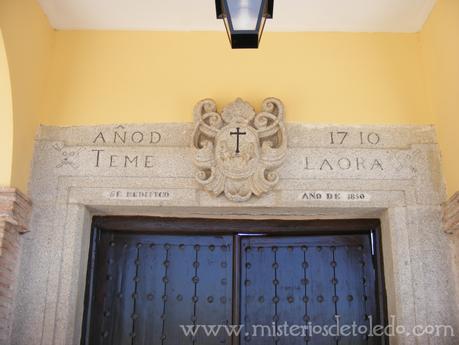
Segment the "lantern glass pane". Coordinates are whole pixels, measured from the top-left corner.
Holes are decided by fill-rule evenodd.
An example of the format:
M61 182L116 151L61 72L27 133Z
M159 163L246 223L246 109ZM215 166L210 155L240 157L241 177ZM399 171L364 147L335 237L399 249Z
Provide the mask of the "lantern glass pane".
M246 30L257 30L258 17L260 13L263 0L226 0L229 8L233 30L237 31Z

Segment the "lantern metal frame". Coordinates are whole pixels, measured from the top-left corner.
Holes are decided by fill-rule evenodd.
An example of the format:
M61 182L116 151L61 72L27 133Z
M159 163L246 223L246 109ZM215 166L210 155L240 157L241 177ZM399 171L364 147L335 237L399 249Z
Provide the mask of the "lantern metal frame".
M262 37L266 21L266 19L273 19L274 0L262 0L258 16L256 28L253 30L234 30L232 19L229 9L228 0L215 0L217 19L223 19L224 21L227 34L233 49L255 49L259 47L259 44Z

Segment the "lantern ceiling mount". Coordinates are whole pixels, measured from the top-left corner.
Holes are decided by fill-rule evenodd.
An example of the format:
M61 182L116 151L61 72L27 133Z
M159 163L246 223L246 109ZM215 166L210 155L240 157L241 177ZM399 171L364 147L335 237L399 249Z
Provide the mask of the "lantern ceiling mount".
M215 0L217 17L224 20L225 26L232 48L237 49L258 48L263 32L266 20L273 17L274 0Z

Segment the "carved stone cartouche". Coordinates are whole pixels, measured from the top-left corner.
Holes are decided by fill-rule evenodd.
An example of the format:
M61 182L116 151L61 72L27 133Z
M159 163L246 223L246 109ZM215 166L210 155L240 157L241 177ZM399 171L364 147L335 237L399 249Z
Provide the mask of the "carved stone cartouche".
M195 129L193 135L193 146L195 150L195 164L199 170L196 175L197 182L206 190L216 197L223 193L227 199L236 202L248 201L252 195L259 196L270 191L279 181L278 169L284 161L287 150L287 141L284 123L284 107L281 101L275 98L267 98L262 105L262 111L257 114L251 105L239 98L224 108L221 113L218 113L216 103L210 99L206 99L198 103L194 110Z

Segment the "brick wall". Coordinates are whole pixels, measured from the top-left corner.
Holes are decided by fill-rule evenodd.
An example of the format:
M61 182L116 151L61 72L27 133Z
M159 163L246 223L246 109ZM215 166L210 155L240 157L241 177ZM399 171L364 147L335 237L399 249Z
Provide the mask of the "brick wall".
M16 289L17 275L21 252L21 234L27 231L27 226L31 209L31 205L27 198L17 190L9 188L0 188L0 344L5 345L10 345L10 340L12 321L12 312L14 308Z

